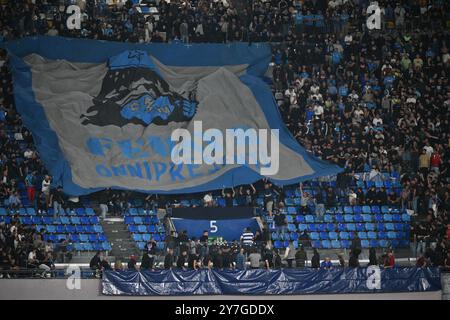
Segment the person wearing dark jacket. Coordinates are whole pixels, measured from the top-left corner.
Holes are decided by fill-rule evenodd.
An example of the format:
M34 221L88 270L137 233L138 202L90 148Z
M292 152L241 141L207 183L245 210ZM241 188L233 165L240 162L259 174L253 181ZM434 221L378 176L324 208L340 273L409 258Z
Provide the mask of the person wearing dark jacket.
M133 255L131 255L129 260L127 264L127 266L128 270L138 271L136 257Z
M377 259L376 252L375 248L370 248L369 251L369 261L368 266L373 265L378 265L378 261Z
M313 258L312 256L311 263L311 267L316 269L320 268L320 256L318 251L316 250L318 249L314 249Z
M99 250L95 255L90 261L90 263L89 265L91 270L97 270L101 269L101 263L100 254L101 254Z
M299 268L304 268L306 263L307 258L307 254L303 246L300 246L299 250L296 251L295 255L296 267Z
M184 249L179 257L178 257L176 265L177 265L177 268L185 270L185 265L188 261L188 257L186 249L185 251Z
M351 252L357 256L361 253L361 249L362 245L361 244L361 240L358 235L359 234L355 233L355 236L353 240L352 241L350 249L351 249Z
M167 269L171 269L173 267L174 259L174 250L170 248L167 253L164 260L164 268Z

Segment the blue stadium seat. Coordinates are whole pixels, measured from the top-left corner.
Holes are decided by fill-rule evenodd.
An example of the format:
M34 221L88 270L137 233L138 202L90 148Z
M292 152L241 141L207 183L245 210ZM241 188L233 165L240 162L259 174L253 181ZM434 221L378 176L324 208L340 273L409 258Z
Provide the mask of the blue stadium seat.
M344 217L344 221L348 223L349 222L353 222L354 220L354 216L351 214L345 214Z
M96 231L95 231L93 226L91 225L87 225L85 226L84 226L86 234L87 233L96 233Z
M288 208L287 206L287 211L289 214L296 215L297 213L297 211L295 207L291 206L289 206Z
M85 213L85 209L81 207L80 208L76 208L76 209L75 211L78 216L83 216Z
M335 209L335 213L337 214L341 214L342 216L344 213L344 208L341 206L337 206Z
M370 242L370 247L375 248L379 247L379 245L378 240L374 239L371 239Z
M84 247L82 243L77 242L73 244L75 245L74 246L75 250L80 251L84 251Z
M138 228L138 232L141 233L146 233L147 231L147 227L144 225L138 225L137 228Z
M337 232L333 231L331 233L330 231L328 235L329 239L334 240L338 239L339 238Z
M56 227L53 225L47 225L46 228L47 232L50 233L56 233Z
M6 216L7 215L7 211L4 207L0 207L0 215Z
M72 225L66 225L65 228L67 233L74 233L76 232L76 228Z
M130 208L128 211L130 215L136 215L138 214L138 210L135 208Z
M340 249L341 247L341 242L338 240L332 240L331 243L332 248L335 249Z
M65 216L61 216L63 217L59 217L60 222L63 224L67 225L73 223L70 221L72 220ZM56 218L55 220L57 220Z
M298 237L299 237L297 233L296 232L292 232L291 234L290 232L290 240L296 241L297 239L298 241Z
M128 228L129 232L132 233L138 233L138 229L136 225L129 225Z
M86 231L86 229L84 225L75 225L76 231L78 233L85 233Z
M313 241L312 240L312 244L311 242L313 248L319 249L322 248L322 244L321 241L317 240Z
M320 223L318 224L316 224L316 228L318 232L322 232L326 231L326 224Z
M85 214L89 216L94 216L95 214L94 210L92 209L94 208L88 207L86 208L85 209Z
M322 248L329 249L331 249L332 248L331 243L329 240L323 240L321 244L322 244Z
M65 233L66 231L66 229L64 225L57 225L56 228L56 232L59 233Z
M325 231L319 233L320 237L320 239L324 240L327 239L328 239L328 232L323 232Z
M28 215L36 215L35 209L32 207L28 207L26 210Z
M339 223L338 226L338 231L346 231L346 225L342 223Z
M314 223L314 216L312 215L306 215L305 218L307 223Z
M355 214L354 216L354 220L355 222L359 222L360 223L364 221L363 216L360 214Z
M340 223L344 222L344 216L341 214L336 214L335 218L336 222Z
M366 205L362 207L362 212L365 214L370 214L372 213L371 208L371 207Z
M367 233L364 231L360 232L358 232L358 237L361 239L367 239L368 237L367 238Z
M362 207L358 205L354 205L356 206L353 206L353 213L357 214L361 214L363 213L362 211Z
M137 245L140 250L144 250L145 246L145 242L138 242Z
M391 231L395 230L395 227L393 223L387 223L386 222L385 227L387 231Z
M90 219L87 217L82 217L80 218L81 224L86 225L90 225L91 223L90 224Z
M376 205L372 206L371 205L371 209L372 213L377 214L377 213L381 213L380 207Z
M310 235L310 239L315 240L319 240L320 238L319 233L315 232L311 232Z
M345 214L353 214L353 210L352 206L344 206L344 210L343 210Z
M150 225L147 227L147 231L150 233L156 233L157 231L154 225Z
M394 226L394 230L397 231L402 231L407 230L407 225L402 223L395 223Z
M387 239L387 233L383 231L379 231L378 234L378 238L381 239Z
M296 222L299 223L305 223L306 221L305 216L301 215L297 215L296 218Z
M89 234L89 241L92 242L97 242L98 240L97 235L95 234Z
M350 248L350 242L347 240L341 240L341 246L342 248L346 248L346 249Z
M106 242L106 237L103 233L99 233L101 234L98 234L98 241L101 242Z
M386 230L385 225L384 223L380 222L376 224L377 228L377 231L384 231Z
M308 224L308 229L311 233L312 232L317 230L316 225L316 224L311 223L313 224Z
M142 218L138 216L139 217L135 217L133 218L134 224L139 225L143 224Z
M91 216L90 218L89 216L90 223L95 225L96 224L100 223L99 222L99 220L97 216Z
M366 231L375 231L376 229L375 224L371 223L366 223L365 226Z
M357 223L356 226L356 231L361 232L361 231L365 231L365 224L361 223Z
M375 221L378 222L383 222L384 218L383 220L383 215L379 213L377 214L375 214Z
M26 209L24 208L19 208L19 215L24 216L24 215L28 215Z
M346 240L350 239L350 236L348 232L344 231L343 231L339 233L339 238L342 240Z
M397 233L393 231L389 231L388 233L387 231L387 237L390 239L396 239L397 237Z
M393 220L393 215L391 214L384 214L383 216L383 220L386 222L392 222Z
M395 222L399 222L403 219L401 219L401 215L398 213L396 213L392 215L393 220L392 218L392 220Z
M127 216L125 216L124 221L124 223L128 225L133 224L134 224L134 222L133 217Z
M367 231L367 237L368 239L372 239L372 240L377 238L377 233L373 231L369 231L368 233Z
M332 223L327 223L326 226L326 230L329 231L335 231L336 229L335 225Z
M154 236L153 237L156 242L158 242L162 241L161 236L158 234L154 234Z
M356 225L352 223L347 223L346 226L346 230L349 231L356 231Z
M363 217L363 221L366 222L372 222L372 215L370 214L363 214L362 217Z
M95 251L102 251L103 249L102 244L98 242L93 242L92 244L94 252Z
M279 240L279 234L276 232L272 232L271 235L271 239L274 240Z
M324 221L328 223L332 223L333 221L333 216L328 214L325 214L324 217Z
M289 223L288 226L288 230L291 232L296 232L297 230L295 224L291 223Z
M37 216L31 216L32 223L36 225L39 225L43 223L43 219L41 217Z
M84 250L91 251L95 250L94 249L91 243L85 243L84 246Z
M80 241L79 239L79 235L77 234L71 234L70 237L70 241L75 243Z
M81 242L87 242L89 241L88 236L87 234L81 234L80 233L79 238Z
M361 244L362 248L369 248L370 244L368 240L361 240Z
M401 217L403 222L410 222L410 217L407 213L403 213Z
M99 233L103 233L103 229L101 225L95 225L93 226L94 232Z
M71 223L74 224L81 224L80 218L78 217L72 216L70 219Z
M142 237L141 234L137 233L133 234L132 235L133 240L137 242L142 241Z
M278 249L282 249L283 247L283 242L281 241L276 240L278 241L274 241L274 248Z
M385 214L390 213L390 210L389 206L385 205L384 204L381 208L381 213Z
M286 219L288 223L293 223L294 221L294 220L293 216L289 215L288 216L287 214Z

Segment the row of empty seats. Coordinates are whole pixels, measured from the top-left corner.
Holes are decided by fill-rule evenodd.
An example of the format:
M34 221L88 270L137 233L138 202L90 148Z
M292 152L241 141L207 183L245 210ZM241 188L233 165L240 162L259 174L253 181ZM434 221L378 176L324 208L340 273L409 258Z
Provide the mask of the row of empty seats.
M390 240L383 239L379 240L374 239L372 240L361 240L361 246L366 249L371 247L376 248L401 247L405 247L409 245L409 241L407 240L392 239ZM349 249L351 245L351 240L315 240L311 242L311 247L319 249ZM279 249L283 249L288 247L290 241L285 241L275 240L274 243L274 248ZM299 241L295 240L293 243L295 248L299 248Z
M361 239L369 239L373 240L378 239L406 239L409 237L409 233L406 229L402 231L378 231L380 232L371 231L365 232L367 231L351 232L343 231L337 232L333 231L327 232L328 231L320 232L312 232L308 235L311 240L350 240L354 239L356 234ZM300 237L298 233L294 232L287 233L283 233L271 232L272 240L296 240Z

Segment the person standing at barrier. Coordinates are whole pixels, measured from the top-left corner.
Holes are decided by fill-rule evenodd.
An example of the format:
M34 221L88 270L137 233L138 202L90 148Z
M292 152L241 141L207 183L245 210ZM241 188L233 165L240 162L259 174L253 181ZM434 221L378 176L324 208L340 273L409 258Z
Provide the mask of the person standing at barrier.
M306 264L307 256L307 254L305 250L303 245L300 245L300 248L296 251L295 255L296 265L297 268L304 268Z
M239 251L240 252L236 255L235 268L239 270L245 270L246 268L246 261L245 257L244 250L242 247Z
M31 171L26 177L25 179L25 183L27 190L27 195L29 202L33 204L35 200L36 190L36 173L35 171Z
M242 245L246 252L254 245L254 235L250 228L246 228L240 238L241 245Z
M296 252L293 241L291 241L293 240L289 241L289 244L285 251L284 258L287 262L288 266L288 268L292 268L293 262L295 260Z
M172 249L168 249L168 251L165 257L164 262L164 269L168 270L171 269L172 269L174 261L174 250Z
M185 265L186 264L188 263L188 254L186 250L182 250L181 253L178 258L176 264L177 268L181 270L186 270Z
M148 265L146 269L150 269L153 270L154 260L155 260L157 244L153 237L146 243L146 244L144 247L144 255L146 255L146 263L148 263Z
M65 202L64 197L61 186L59 186L55 189L52 189L50 193L50 202L49 200L50 205L53 205L54 215L55 220L57 216L61 213L63 206Z
M250 268L253 269L259 269L260 267L260 262L262 258L260 253L255 250L257 249L252 249L251 252L248 257L248 261L250 261Z
M316 248L314 248L312 260L311 258L311 267L316 269L320 268L320 257L319 253Z

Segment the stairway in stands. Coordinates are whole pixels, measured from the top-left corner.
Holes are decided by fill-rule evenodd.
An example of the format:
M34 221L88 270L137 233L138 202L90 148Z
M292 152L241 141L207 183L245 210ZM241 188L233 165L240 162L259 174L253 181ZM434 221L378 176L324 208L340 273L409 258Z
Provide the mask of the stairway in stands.
M135 242L131 239L130 234L127 229L122 218L107 218L106 220L102 220L101 223L105 234L112 247L112 250L109 255L115 257L115 260L120 260L124 262L128 261L130 255L134 254L138 260L141 258L141 252L136 246Z

